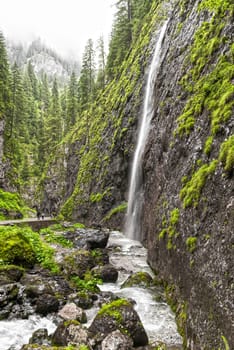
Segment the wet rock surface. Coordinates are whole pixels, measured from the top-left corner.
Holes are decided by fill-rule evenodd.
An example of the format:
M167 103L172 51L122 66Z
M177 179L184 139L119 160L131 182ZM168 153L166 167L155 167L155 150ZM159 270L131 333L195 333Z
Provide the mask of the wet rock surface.
M101 309L101 310L94 319L90 327L89 326L89 331L95 335L98 335L102 340L110 333L117 330L128 334L132 340L135 347L139 346L143 346L148 344L148 337L141 322L139 317L130 302L124 302L119 304L119 300L117 300L110 304L109 303L109 308L105 310Z
M187 348L224 349L222 335L226 337L230 348L234 348L234 332L233 325L234 311L233 302L234 298L233 281L234 270L233 259L233 245L234 209L233 205L234 187L233 171L229 174L225 173L219 155L221 144L234 133L233 106L230 118L221 124L212 144L212 148L209 154L204 151L207 138L211 135L211 113L206 104L196 116L194 128L182 135L176 133L179 124L178 119L184 111L185 106L194 103L194 93L183 88L182 79L197 67L191 58L191 52L194 42L194 34L205 22L210 23L213 14L208 11L199 11L197 7L201 2L187 1L184 16L181 16L180 9L176 6L173 18L168 25L168 35L165 39L163 49L166 55L159 71L155 86L155 111L144 156L143 171L144 185L143 183L144 200L142 218L142 240L148 249L148 261L156 273L171 286L169 295L173 296L174 303L182 307L186 322L182 321L178 312L179 322L183 325L187 340ZM198 190L195 178L198 170L205 164L209 164L215 159L219 162L215 171L207 177L196 202L186 206L181 193L187 180L192 179L189 196ZM208 81L208 77L226 51L226 59L231 46L226 42L213 52L212 63L204 66L200 75L188 81L195 85L203 76L204 83ZM234 24L228 11L226 21L220 35L231 38ZM172 225L174 209L178 211L179 217L177 224ZM175 32L180 19L183 29L172 38L171 34ZM220 23L220 18L216 23Z
M95 293L77 289L67 278L63 270L62 275L56 275L52 274L36 265L34 268L25 272L21 275L15 272L10 274L20 281L17 282L4 284L5 295L2 299L2 317L9 320L17 318L29 318L35 315L46 316L45 320L53 319L53 331L49 333L47 328L38 327L30 336L29 342L21 347L22 350L27 350L36 349L40 350L51 349L55 347L61 348L72 345L78 347L84 344L90 350L115 349L127 349L131 350L136 348L147 350L152 348L148 345L148 337L137 311L135 310L136 302L130 297L131 293L124 299L112 292L97 290ZM112 271L112 266L106 258L107 251L112 254L113 248L103 248L105 258L107 271L111 270L110 276L106 284L112 286L116 285L116 273L121 272L118 264ZM97 265L94 270L104 269L105 265ZM94 307L96 315L90 316L91 307ZM74 254L74 248L71 248L71 254ZM63 252L67 257L68 251L65 247L66 254ZM86 323L89 316L89 324ZM115 278L111 281L113 277L113 271ZM97 254L100 255L99 249ZM100 261L100 257L96 260Z

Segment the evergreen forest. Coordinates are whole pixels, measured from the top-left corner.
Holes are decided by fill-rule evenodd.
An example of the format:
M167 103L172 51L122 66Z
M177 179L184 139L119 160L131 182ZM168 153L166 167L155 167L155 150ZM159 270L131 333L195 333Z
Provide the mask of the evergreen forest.
M1 197L0 214L1 219L11 217L10 210L14 212L20 211L23 216L27 215L26 206L32 207L42 201L42 191L43 179L46 175L50 161L57 154L59 145L75 131L85 127L85 133L86 143L89 142L89 130L95 118L92 111L105 92L119 73L122 64L131 51L132 46L138 35L144 18L152 5L150 1L136 0L118 0L116 4L116 11L111 33L111 37L107 55L104 46L104 37L100 37L96 46L91 38L87 41L83 54L80 75L72 71L69 83L61 87L55 75L53 82L49 82L46 73L39 77L35 74L33 65L29 60L26 68L22 69L15 63L10 65L7 55L5 39L2 32L0 35L0 120L4 121L4 134L3 157L6 161L4 177L0 178ZM12 202L12 194L16 200Z

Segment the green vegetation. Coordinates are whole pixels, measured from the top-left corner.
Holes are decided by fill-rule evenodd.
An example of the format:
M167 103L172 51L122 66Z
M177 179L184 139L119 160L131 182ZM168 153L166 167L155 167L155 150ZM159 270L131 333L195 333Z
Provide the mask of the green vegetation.
M134 286L148 287L152 286L153 281L151 276L146 272L142 272L140 271L135 273L134 273L127 278L121 286L121 288L126 288Z
M32 267L36 263L40 263L44 268L48 268L53 272L58 272L58 267L53 258L54 250L48 245L41 240L39 234L33 231L28 227L23 228L14 226L12 227L4 226L0 228L0 263L3 265L8 265L12 264L17 265L24 267Z
M191 254L192 253L193 253L196 248L197 241L197 237L189 237L186 240L186 244L187 248Z
M169 221L165 216L162 222L162 226L163 228L159 234L159 239L163 239L167 234L168 239L167 244L167 248L170 249L175 248L175 247L172 242L173 242L173 237L176 238L179 234L176 230L177 225L179 221L180 213L178 208L175 208L170 212Z
M205 144L204 149L204 153L208 156L210 155L213 141L213 136L209 136L206 141Z
M223 142L220 149L219 160L223 163L224 169L226 172L230 172L233 170L234 166L234 134L227 139L227 140Z
M210 71L209 66L213 59L213 54L223 43L226 39L221 37L224 22L219 22L219 17L215 17L209 22L204 22L198 30L195 35L194 45L192 46L189 59L192 66L182 79L181 83L185 89L192 93L191 97L188 101L181 116L177 120L178 126L174 134L185 135L189 135L191 131L195 126L196 118L200 116L205 108L209 113L211 124L211 135L214 137L220 129L221 125L229 120L232 114L233 105L234 87L232 83L234 72L233 60L231 51L224 56L220 56L217 62L211 66L214 68ZM210 150L211 137L205 147L205 151L207 154ZM211 73L205 75L201 74L205 68Z
M188 307L187 302L178 300L177 295L176 286L172 284L169 284L164 281L163 283L165 291L166 297L166 299L172 310L175 313L178 330L181 335L183 339L183 349L187 349L186 325L187 315L187 309Z
M203 0L200 4L199 6L199 10L202 10L207 9L211 11L217 12L222 11L222 13L226 13L224 12L233 10L232 5L230 1L231 0Z
M203 165L192 175L191 179L186 182L180 192L180 197L182 201L183 199L183 207L185 208L189 206L192 206L197 207L200 198L201 192L205 184L208 177L214 173L218 162L217 160L214 160L208 164Z
M122 203L118 206L114 208L111 210L110 211L104 218L103 221L107 221L111 219L112 216L120 212L122 212L126 211L127 207L127 203L125 202L123 203Z
M83 291L88 292L98 292L99 290L98 286L96 285L100 284L99 285L103 283L101 279L94 276L88 271L87 271L84 277L85 278L80 278L77 276L72 277L71 280L75 285L78 290L82 292Z
M222 335L221 337L225 346L225 350L230 350L230 348L227 340L225 336Z
M57 243L62 246L64 247L68 247L72 248L73 247L73 243L65 238L63 235L56 232L55 233L53 228L52 226L44 229L42 229L40 230L40 234L43 236L44 240L48 243ZM54 230L56 231L56 229Z
M10 218L16 218L14 217L18 215L16 214L21 214L22 216L26 214L28 208L24 205L23 201L20 199L19 194L15 193L6 192L1 189L0 190L0 220L2 220Z
M104 304L98 312L97 316L103 316L107 315L114 318L118 323L121 323L123 319L122 316L121 307L124 306L129 306L131 305L129 301L125 299L119 299L107 304Z

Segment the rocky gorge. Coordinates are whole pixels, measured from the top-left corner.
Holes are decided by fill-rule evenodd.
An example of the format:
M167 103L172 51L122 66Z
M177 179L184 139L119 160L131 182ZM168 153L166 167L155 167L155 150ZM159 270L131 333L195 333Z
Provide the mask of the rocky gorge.
M226 350L234 348L234 331L233 327L234 311L234 267L233 263L234 223L234 110L234 48L233 44L234 16L232 0L175 0L175 1L154 1L134 46L123 63L120 73L108 86L89 111L81 116L76 126L56 148L56 152L49 160L37 191L42 206L49 212L55 211L62 220L79 221L90 227L95 226L124 230L129 188L129 177L144 104L144 96L151 59L163 25L167 19L167 26L160 50L160 63L152 89L153 94L151 124L142 157L140 190L142 203L139 221L139 239L148 251L148 262L167 294L167 299L175 313L179 331L183 337L183 349L200 350ZM6 188L10 186L7 176L10 161L5 159L0 148L1 182ZM4 124L0 119L0 145L3 145ZM60 296L67 291L69 295L71 291L65 282ZM14 286L9 295L17 294L19 288ZM65 281L57 280L55 289L61 291L59 285ZM70 263L64 267L69 274ZM90 263L88 256L85 265ZM36 303L33 307L41 307ZM7 275L4 279L12 278Z
M176 330L175 322L170 309L166 306L162 288L154 286L153 277L145 270L149 269L144 261L144 250L138 242L130 242L119 233L106 230L82 229L78 228L74 230L72 225L66 225L57 235L70 242L74 247L65 248L59 244L52 243L56 251L55 260L61 268L60 273L54 273L37 265L25 269L12 265L5 269L1 267L0 303L1 307L0 318L0 330L1 340L0 349L64 349L70 346L75 349L157 349L164 349L166 342L170 348L181 349L181 339ZM149 334L150 341L141 319L148 307L147 300L143 295L147 293L147 289L157 290L159 300L154 303L159 316L155 326L159 329L154 335L153 328ZM134 290L137 286L142 289L141 296L144 311L140 318L135 308L137 300L134 295ZM116 282L118 278L122 294L126 288L126 293L122 296L117 292L118 288ZM7 336L5 328L13 327ZM121 239L124 250L121 254ZM22 322L25 322L25 329L21 326ZM159 326L164 319L165 325ZM128 249L131 255L126 255ZM112 255L114 260L109 261Z

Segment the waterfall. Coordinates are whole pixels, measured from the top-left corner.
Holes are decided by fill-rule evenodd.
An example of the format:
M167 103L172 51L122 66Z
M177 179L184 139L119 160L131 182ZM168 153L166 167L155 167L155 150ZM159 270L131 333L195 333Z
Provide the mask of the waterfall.
M156 80L157 74L158 69L161 61L160 57L162 42L164 38L167 26L168 21L166 21L162 27L159 34L154 53L151 63L148 76L144 100L144 105L141 123L139 131L137 143L135 151L132 165L130 182L128 200L128 206L126 222L125 227L125 233L128 238L136 240L140 240L140 221L141 211L143 200L143 194L141 189L142 181L142 157L147 139L154 110L153 108L154 94L154 85Z

